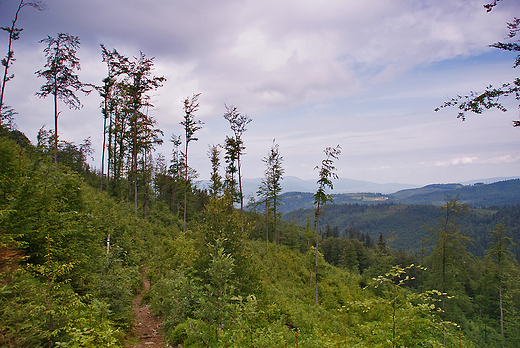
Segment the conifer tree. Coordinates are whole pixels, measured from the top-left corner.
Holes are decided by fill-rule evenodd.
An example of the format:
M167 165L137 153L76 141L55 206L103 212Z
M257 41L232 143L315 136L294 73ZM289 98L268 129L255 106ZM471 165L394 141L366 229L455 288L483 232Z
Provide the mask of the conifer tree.
M46 83L40 87L40 91L35 94L42 99L52 94L54 103L54 148L54 162L57 162L58 142L58 117L61 112L58 112L58 100L60 100L71 109L78 109L82 107L80 100L75 94L79 89L88 94L88 90L84 89L85 85L79 79L77 73L80 69L79 59L77 58L76 53L80 45L80 41L78 37L63 33L59 33L56 38L49 36L39 42L48 44L44 51L47 61L44 67L46 70L40 70L36 72L38 77L42 77L46 79Z
M230 177L230 183L236 183L234 180L234 175L236 172L238 179L238 192L241 211L241 220L243 220L243 200L241 166L241 157L245 149L242 138L243 133L247 130L246 126L253 120L246 115L241 115L235 106L230 106L226 105L226 110L224 117L229 123L234 135L226 138L226 160L228 161Z
M323 208L328 202L332 202L333 198L331 194L326 194L327 189L333 190L333 185L332 180L338 178L334 164L334 160L338 160L341 153L341 148L339 144L335 147L327 147L324 151L326 158L322 161L321 166L316 166L314 169L319 171L319 179L317 180L318 188L317 192L313 195L315 210L315 242L316 246L315 253L315 303L318 304L318 251L319 229L320 216Z
M221 191L223 186L222 179L219 173L220 163L220 158L221 152L219 149L220 145L216 144L218 145L213 145L209 146L208 157L210 158L212 171L211 172L211 177L210 179L211 183L209 187L209 192L211 197L217 197Z
M441 297L441 306L443 313L443 320L446 319L447 308L446 303L448 292L452 295L457 290L462 287L462 281L461 276L465 271L463 268L464 263L469 257L465 246L470 242L470 238L461 233L458 225L457 218L465 216L468 209L468 207L460 202L458 193L453 199L447 194L445 204L442 208L444 216L440 217L436 228L429 228L429 238L433 240L435 244L428 258L428 262L431 266L430 268L431 284L440 285ZM445 341L443 337L443 347Z
M185 170L184 195L183 229L183 233L185 233L186 229L187 196L188 178L188 147L190 142L199 140L194 135L198 130L202 129L204 123L199 120L195 120L194 113L199 109L199 105L198 100L200 93L196 94L193 94L192 98L186 97L184 101L184 113L185 111L184 120L180 124L184 127L185 135L185 158L184 163L186 167Z
M282 167L283 158L279 152L279 145L275 143L273 138L273 143L268 155L262 159L266 166L264 173L265 177L261 181L260 189L257 192L258 196L261 197L266 209L266 240L267 250L269 250L268 244L269 238L268 220L269 216L273 216L274 222L273 239L275 247L275 252L280 241L279 234L277 230L277 217L281 214L276 210L281 204L280 195L282 190L281 183L280 183L283 178L284 169Z
M182 144L181 136L179 135L172 134L170 141L171 141L173 145L172 152L172 158L170 163L169 172L172 178L171 186L172 196L172 207L175 203L177 206L177 215L181 214L180 213L180 206L179 201L177 198L178 190L178 186L181 182L183 178L183 172L186 166L184 162L185 158L182 153L180 147Z
M495 229L490 232L492 240L490 244L490 248L487 255L493 262L495 268L494 272L499 289L499 302L500 324L500 331L503 341L504 339L504 321L503 298L503 286L505 281L507 266L511 262L512 254L509 248L514 245L512 238L506 236L506 230L503 224L500 223L496 225ZM504 346L504 342L502 342L502 347Z

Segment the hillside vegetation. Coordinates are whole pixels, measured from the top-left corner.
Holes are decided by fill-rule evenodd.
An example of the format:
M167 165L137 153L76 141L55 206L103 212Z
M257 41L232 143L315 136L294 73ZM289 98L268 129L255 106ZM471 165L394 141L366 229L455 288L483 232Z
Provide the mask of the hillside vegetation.
M426 227L435 225L441 212L441 207L430 205L401 205L389 203L368 205L356 204L333 204L326 207L322 220L325 229L337 229L339 235L348 235L350 229L357 229L369 235L376 240L380 234L388 241L389 246L397 250L403 250L413 253L419 254L423 248L428 248L432 247L427 241L428 232ZM489 242L489 232L498 222L507 225L515 245L512 249L518 259L520 255L520 204L508 207L474 208L468 210L468 214L459 218L460 230L464 235L471 237L473 241L467 248L475 255L484 256ZM301 226L306 226L308 220L313 218L314 211L310 209L300 209L283 215L283 220L295 223Z
M443 340L447 346L482 347L515 346L518 338L520 293L519 268L514 257L504 256L499 269L490 250L497 250L496 243L486 243L487 257L477 257L461 252L461 245L451 242L449 249L455 251L446 267L448 278L440 278L436 250L444 229L434 218L443 219L443 211L433 207L417 207L416 215L425 210L431 219L432 252L421 257L391 250L384 237L374 238L356 228L343 237L331 226L320 235L317 274L314 264L313 230L279 221L280 236L276 249L269 232L274 222L257 213L250 212L241 217L226 195L212 197L194 187L190 188L186 232L183 227L181 198L156 196L140 203L137 215L132 203L91 186L101 181L84 163L85 157L74 145L59 153L60 163L52 163L52 151L46 146L32 146L21 133L4 131L0 139L0 233L0 345L7 347L124 347L131 325L131 301L141 287L141 267L148 266L151 288L144 296L154 313L163 320L164 335L171 346L198 347L441 347ZM359 210L367 224L381 214L396 215L414 207L391 205L362 206L343 206ZM499 291L496 279L502 284L505 334L502 340L499 322ZM320 300L315 304L314 285L317 280ZM510 237L509 221L504 219Z

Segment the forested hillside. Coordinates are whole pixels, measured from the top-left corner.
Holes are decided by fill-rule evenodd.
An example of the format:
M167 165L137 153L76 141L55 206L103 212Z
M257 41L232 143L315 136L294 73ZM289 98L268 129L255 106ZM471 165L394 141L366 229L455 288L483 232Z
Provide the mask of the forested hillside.
M389 203L368 205L364 204L333 204L326 207L322 219L324 233L331 228L337 230L339 236L348 235L350 229L359 230L375 239L380 235L389 241L389 246L397 250L403 250L413 253L420 253L423 248L429 248L430 244L427 241L428 232L426 227L436 225L441 210L440 206L426 205L401 205ZM467 215L458 218L461 233L472 238L472 242L467 249L479 257L484 255L489 241L488 233L498 222L507 225L515 245L512 249L518 259L520 255L520 204L508 207L496 207L477 209L469 209ZM309 220L313 219L314 213L313 209L301 209L283 215L283 220L305 226ZM446 204L446 195L444 199Z
M148 201L140 201L136 215L133 202L99 191L100 177L86 166L84 152L72 143L58 149L58 163L53 163L52 146L34 146L19 132L7 132L4 127L0 142L1 175L0 266L0 343L7 347L131 347L132 299L141 287L141 272L144 266L149 269L150 289L143 297L163 322L164 335L170 346L197 347L329 347L382 347L386 346L439 347L443 341L449 346L480 347L501 347L499 308L503 301L504 345L511 347L516 345L520 294L518 263L508 253L511 248L508 214L488 234L485 257L475 257L465 253L465 241L458 226L437 207L424 207L424 211L431 217L431 252L423 256L394 251L383 236L370 236L356 228L349 229L346 236L340 236L337 228L328 226L319 237L319 256L315 265L313 229L278 221L275 234L274 220L258 214L233 208L231 195L212 195L194 188L189 189L186 227L183 233L183 197L161 196L156 188ZM346 206L367 214L372 208L396 215L410 207L392 205L364 206ZM451 239L444 274L439 273L442 239ZM457 215L463 207L455 200L449 207L450 214ZM164 185L164 177L156 176L153 185ZM498 297L498 283L504 296ZM449 224L436 223L436 217Z
M487 184L478 183L471 185L450 184L440 185L429 185L419 189L403 190L389 195L389 201L404 204L425 204L440 205L444 204L444 199L446 195L452 196L459 195L462 202L473 207L502 206L516 205L520 203L520 179L514 179Z
M20 2L11 27L0 28L9 34L0 108L0 347L130 348L156 345L138 336L132 303L138 299L160 322L164 346L182 348L233 347L357 347L517 347L520 340L520 207L518 203L518 179L490 185L443 185L399 192L393 197L369 193L334 196L329 193L337 176L336 164L343 150L340 145L326 147L317 166L316 193L283 195L284 159L275 139L263 159L264 175L251 202L245 202L242 164L247 145L243 135L253 120L233 105L224 104L223 117L230 129L219 144L211 144L207 153L211 169L207 190L197 186L198 171L191 166L191 148L205 124L197 118L200 92L183 99L183 115L178 134L171 134L172 151L167 157L155 153L165 134L153 116L152 93L161 87L167 78L154 75L154 60L140 51L137 57L126 56L101 44L101 57L108 75L97 85L79 81L78 37L63 33L42 39L46 64L35 73L43 81L37 96L53 98L53 130L41 127L33 144L12 122L17 112L2 101L6 83L15 76L7 74L15 59L11 46L22 30L14 26L24 5L43 10L42 1ZM99 94L102 123L101 168L95 171L86 161L93 151L90 137L78 144L65 140L57 127L62 105L80 109L79 92Z

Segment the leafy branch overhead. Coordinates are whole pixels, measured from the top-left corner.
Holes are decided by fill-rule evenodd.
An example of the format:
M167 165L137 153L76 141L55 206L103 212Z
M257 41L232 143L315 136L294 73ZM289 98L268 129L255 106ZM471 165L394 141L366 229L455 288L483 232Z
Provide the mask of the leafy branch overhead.
M504 112L508 111L501 101L501 100L508 97L513 97L520 102L520 78L517 77L510 82L504 83L498 87L491 85L487 86L483 92L471 91L468 95L462 96L460 95L447 101L442 105L434 110L436 111L449 107L457 107L459 111L457 118L460 118L463 122L466 118L466 112L472 112L476 114L480 114L485 110L494 108ZM491 47L510 52L520 52L520 47L519 40L512 40L520 32L520 19L515 17L513 21L507 24L509 33L507 38L508 42L498 42L489 46ZM497 0L484 6L489 13L495 7L500 0ZM514 69L520 65L520 54L517 54L513 67ZM513 120L511 124L515 127L520 126L520 120Z

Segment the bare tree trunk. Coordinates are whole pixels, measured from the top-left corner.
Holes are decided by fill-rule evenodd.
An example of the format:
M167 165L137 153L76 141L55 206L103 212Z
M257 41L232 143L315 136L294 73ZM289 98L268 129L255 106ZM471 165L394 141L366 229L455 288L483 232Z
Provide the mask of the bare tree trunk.
M280 245L280 242L279 233L277 229L276 209L276 198L274 198L273 207L274 228L274 234L276 241L277 244L274 245ZM277 251L276 247L275 249L275 253Z
M54 163L57 163L58 143L58 115L59 117L57 102L57 89L55 89L54 98L54 116L55 122L54 127L55 125L54 144Z
M265 212L266 220L266 249L268 253L269 251L269 236L268 219L268 212L267 199L266 202L266 214ZM275 249L276 251L276 248Z
M242 230L243 232L243 200L242 181L241 171L240 152L237 157L238 176L239 184L240 201L241 213L240 218L241 216Z
M4 75L3 75L1 91L0 96L0 114L3 108L3 105L5 85L8 79L7 77L7 73L12 56L12 52L11 50L12 46L13 34L18 17L20 11L23 6L23 0L19 4L17 11L16 11L14 20L12 21L12 25L10 29L9 34L8 51L6 59L3 63L4 67Z
M317 210L317 214L318 218L316 220L316 237L315 244L316 242L315 259L315 303L318 304L318 248L319 228L319 215L320 205L318 201Z
M504 334L503 315L503 302L502 287L502 283L500 279L499 280L499 294L500 312L500 323L501 331L502 343L502 347L504 347Z
M187 157L188 151L188 142L186 139L185 154L185 178L184 197L184 201L183 222L183 234L185 234L186 230L186 220L187 200L187 194L188 174L188 155Z
M134 205L135 215L137 215L138 211L137 183L137 112L134 112L134 120L133 141L132 165L134 180Z
M113 124L112 111L109 115L109 119L108 140L108 147L107 151L108 155L107 168L107 190L111 189L110 188L110 171L111 167L110 163L114 161L115 157L115 151L112 151L112 134Z
M106 129L107 117L107 102L105 98L104 108L105 107L104 121L103 132L102 154L101 165L101 181L100 190L101 194L103 191L104 173L105 155L106 139L107 127Z

